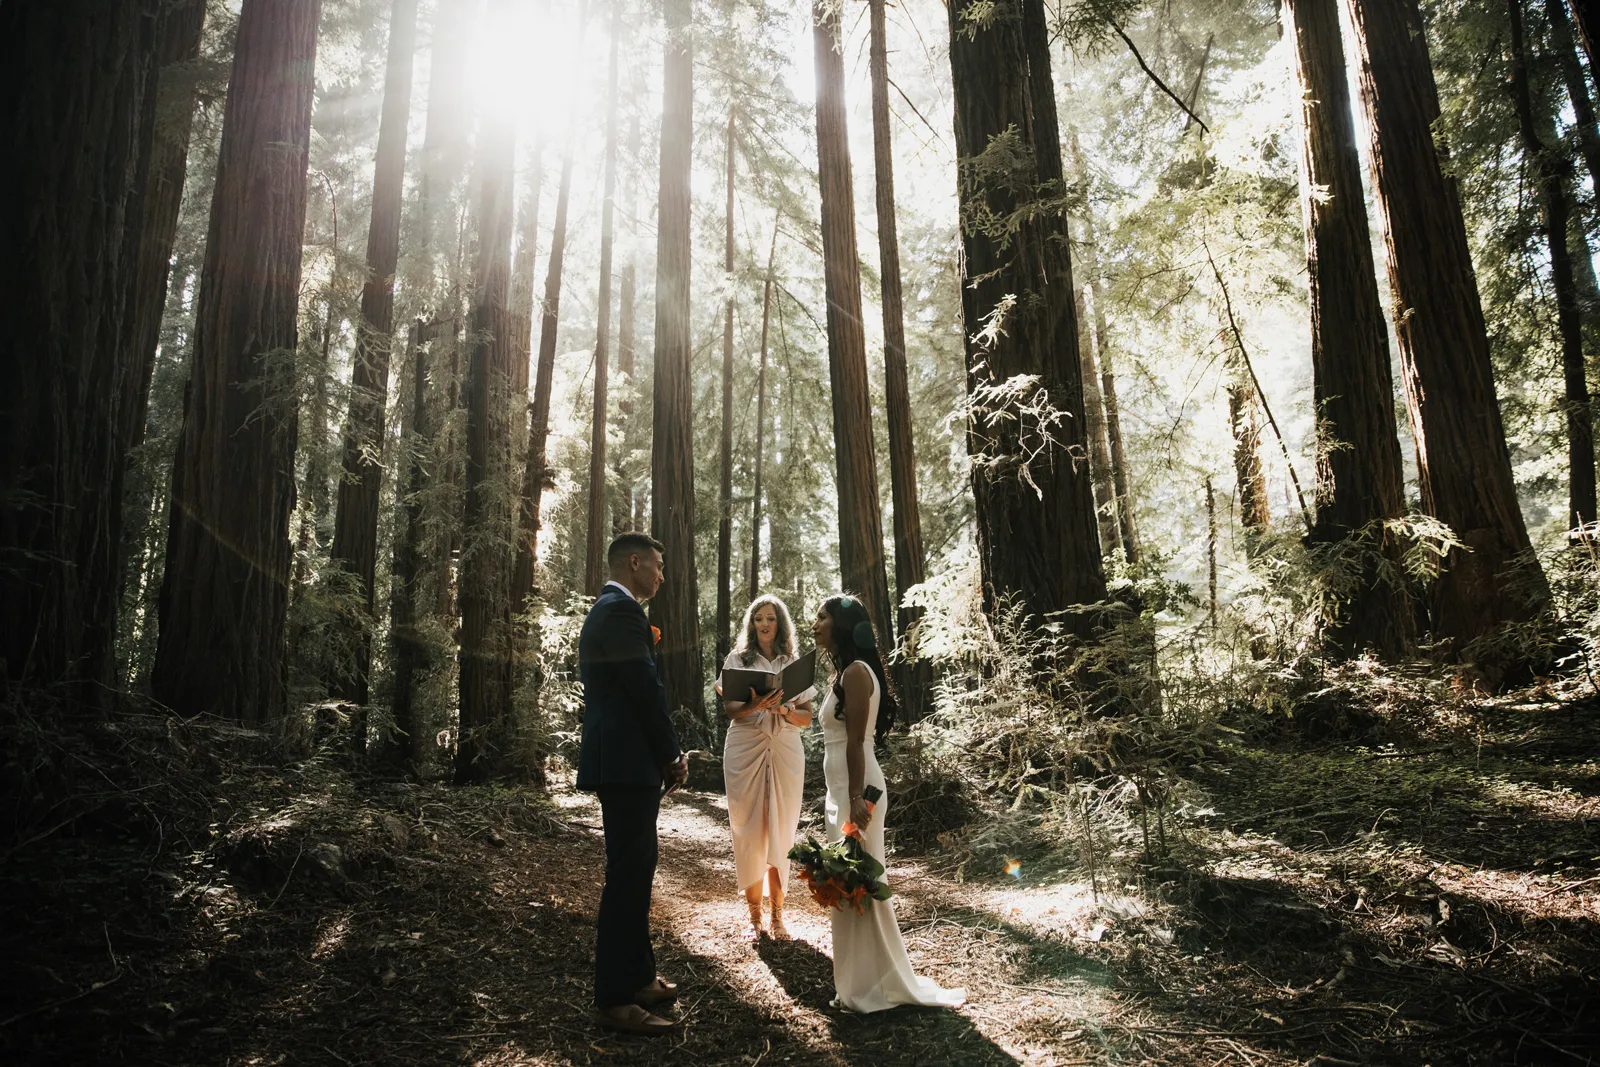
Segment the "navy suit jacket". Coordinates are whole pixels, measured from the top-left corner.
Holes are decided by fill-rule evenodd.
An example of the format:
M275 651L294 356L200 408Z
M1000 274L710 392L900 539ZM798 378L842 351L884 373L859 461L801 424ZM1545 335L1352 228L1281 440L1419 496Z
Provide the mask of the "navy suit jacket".
M584 696L584 714L576 788L591 791L606 787L661 787L663 769L681 754L668 712L665 691L657 673L654 638L643 607L629 594L609 585L597 598L585 620L579 640L579 667Z

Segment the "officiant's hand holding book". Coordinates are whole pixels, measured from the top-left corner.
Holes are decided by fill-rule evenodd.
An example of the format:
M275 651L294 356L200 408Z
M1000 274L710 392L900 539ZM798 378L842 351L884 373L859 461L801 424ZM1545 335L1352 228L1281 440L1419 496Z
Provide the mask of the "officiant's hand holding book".
M799 694L796 700L806 700L814 686L816 654L813 650L799 657L779 672L741 668L728 668L721 673L720 686L724 701L744 703L754 709L771 710L779 707L787 693Z

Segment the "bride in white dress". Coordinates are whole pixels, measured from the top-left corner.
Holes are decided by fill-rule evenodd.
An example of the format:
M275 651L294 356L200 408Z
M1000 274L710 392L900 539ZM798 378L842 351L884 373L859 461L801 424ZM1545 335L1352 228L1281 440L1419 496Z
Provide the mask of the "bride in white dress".
M863 604L853 596L835 595L823 603L811 628L818 648L829 655L835 670L828 693L818 713L824 729L827 833L829 842L841 840L845 822L854 822L866 851L884 863L884 822L890 805L884 778L874 754L874 742L882 742L893 724L895 705L877 649L876 635ZM947 989L913 973L891 900L870 902L861 915L852 908L831 908L836 1005L859 1013L876 1012L899 1005L954 1007L965 1002L964 989ZM870 784L883 793L870 811L862 793Z

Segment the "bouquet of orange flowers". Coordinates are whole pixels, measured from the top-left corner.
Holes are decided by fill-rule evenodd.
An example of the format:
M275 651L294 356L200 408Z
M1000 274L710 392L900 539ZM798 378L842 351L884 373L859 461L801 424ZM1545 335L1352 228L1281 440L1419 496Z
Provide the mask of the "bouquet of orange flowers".
M854 823L845 823L843 839L833 844L823 845L809 834L805 841L793 846L788 854L790 860L799 865L798 875L807 883L814 898L826 908L854 906L858 914L864 914L866 906L873 900L888 900L892 894L888 886L882 879L885 867L866 851L859 839L859 830ZM869 785L863 792L870 810L874 801L883 794Z

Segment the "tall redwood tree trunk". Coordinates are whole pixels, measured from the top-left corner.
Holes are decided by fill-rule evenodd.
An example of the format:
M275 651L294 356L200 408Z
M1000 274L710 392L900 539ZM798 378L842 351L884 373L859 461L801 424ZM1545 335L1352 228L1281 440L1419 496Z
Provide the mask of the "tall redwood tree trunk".
M664 77L658 212L652 463L652 534L665 544L665 584L651 603L651 615L662 634L658 657L670 709L688 708L698 722L705 716L694 539L693 399L690 284L692 239L691 192L693 118L691 0L665 0Z
M1509 574L1531 547L1517 497L1492 371L1488 341L1455 182L1446 178L1432 128L1440 113L1421 14L1415 0L1346 0L1355 29L1374 180L1381 209L1408 410L1416 443L1423 509L1448 524L1469 550L1452 552L1433 592L1432 621L1436 634L1451 641L1456 655L1504 622L1526 619L1549 598L1543 577L1531 561L1524 577Z
M1558 144L1543 142L1534 115L1528 72L1528 51L1524 36L1523 0L1507 0L1512 56L1512 89L1525 161L1538 187L1556 305L1565 389L1564 404L1568 435L1569 469L1569 529L1591 526L1596 520L1596 475L1594 433L1583 349L1583 331L1569 238L1570 218L1568 189L1573 180L1570 162Z
M763 293L763 308L757 392L757 414L754 438L754 469L750 568L748 600L753 601L760 593L762 509L764 465L768 394L767 383L768 348L778 224L775 218Z
M84 696L101 701L113 682L121 518L120 481L134 417L128 397L141 374L122 345L131 273L138 269L128 256L140 179L147 171L149 149L141 143L154 69L158 3L63 0L0 5L0 147L7 160L0 190L0 445L0 678L86 682Z
M1079 461L1086 444L1076 316L1065 219L1050 211L1032 213L1014 234L1001 234L981 222L987 211L1005 219L1032 200L1059 196L1060 146L1053 105L1053 79L1047 63L1036 60L1044 41L1029 47L1023 23L1042 28L1042 10L1026 11L1037 0L1002 0L984 21L968 19L977 0L954 0L950 5L950 46L965 269L962 290L969 391L976 404L968 428L986 611L993 617L1011 599L1040 627L1055 617L1080 638L1098 633L1098 621L1069 609L1103 600L1106 592L1089 470ZM997 139L1020 140L1021 161L1009 182L981 181L974 163ZM1046 427L1021 408L1038 399L1063 416ZM1037 384L1023 397L999 387L1025 375ZM984 326L998 324L1003 331L986 335Z
M613 0L613 10L608 71L607 114L602 210L598 312L594 357L595 371L587 511L584 593L597 595L606 580L605 551L607 543L606 512L606 476L612 277L614 250L617 149L619 52L622 26L622 0Z
M171 271L171 259L181 207L196 96L196 78L181 67L196 61L204 22L206 0L185 0L162 9L155 56L156 70L151 88L145 95L143 144L148 146L149 159L141 187L136 192L135 217L128 219L128 232L137 235L127 277L123 341L129 362L121 408L126 416L122 436L131 450L144 440L150 390Z
M1356 537L1369 552L1349 600L1325 624L1331 649L1348 656L1369 648L1391 661L1411 652L1414 626L1406 591L1383 576L1398 569L1380 567L1376 552L1396 554L1380 524L1404 514L1401 455L1396 430L1387 332L1377 287L1336 0L1290 0L1302 105L1304 196L1311 318L1314 401L1318 419L1317 506L1311 541L1325 545Z
M469 354L465 378L467 425L466 490L460 582L461 617L459 662L460 724L455 767L457 783L482 782L511 772L515 755L512 599L511 578L516 527L507 489L511 478L511 389L517 345L509 306L514 188L515 126L509 107L498 107L480 124L477 154L477 253L474 267ZM516 0L500 0L490 12L508 11Z
M732 585L732 499L733 389L734 295L731 289L725 297L722 364L719 512L717 552L717 592L715 621L716 662L720 668L730 649ZM735 164L734 146L735 114L730 110L727 128L726 153L724 275L731 281L733 270L734 241L733 228Z
M614 463L614 480L618 500L614 511L613 533L618 535L644 525L635 519L636 502L642 495L638 491L633 461L635 401L637 393L635 349L636 327L637 270L635 260L635 243L637 239L637 179L641 133L638 113L636 109L630 123L627 158L629 162L625 187L627 239L619 286L617 340L619 381L622 392L618 402L618 427L621 446Z
M1080 285L1074 288L1075 310L1079 325L1079 353L1086 418L1085 428L1089 443L1088 456L1095 494L1097 526L1103 553L1107 555L1121 546L1117 516L1117 502L1112 471L1112 462L1098 371L1094 355L1094 346L1088 329L1087 296L1090 286Z
M547 477L547 452L550 409L558 335L573 162L574 122L569 127L566 136L543 300L534 391L529 407L525 460L522 473L516 554L512 583L514 611L526 611L534 593L538 534L541 527L542 495Z
M1080 299L1076 305L1080 314L1086 305L1092 315L1093 339L1091 354L1084 357L1086 428L1094 436L1095 410L1099 408L1110 487L1099 485L1100 472L1093 455L1099 444L1091 444L1091 463L1098 495L1113 500L1114 531L1108 542L1105 526L1101 525L1102 549L1107 552L1113 544L1120 544L1125 559L1132 565L1140 561L1118 404L1106 306L1108 288L1099 260L1092 212L1084 211L1084 264L1087 282L1077 291ZM1070 127L1070 146L1078 179L1087 189L1090 176L1082 151L1076 127ZM1079 322L1080 346L1088 333L1089 325ZM1204 68L1204 57L1193 88L1197 91ZM1097 372L1096 382L1089 381Z
M895 599L899 632L905 638L922 613L903 604L907 590L925 581L925 553L922 540L904 334L903 304L894 191L892 139L888 94L885 0L870 0L870 53L876 206L878 224L885 369L885 396L893 509L892 520L895 548ZM929 664L920 660L913 664L896 668L902 700L910 720L920 719L927 711L931 677Z
M864 336L853 190L844 94L844 63L840 48L839 13L825 0L814 0L813 35L816 72L816 110L830 374L836 458L840 568L844 588L860 597L877 629L881 648L888 650L894 646L894 611L887 583Z
M406 477L402 500L405 516L396 542L390 632L394 654L393 711L398 729L407 736L406 755L419 766L427 750L415 690L417 675L427 668L428 651L421 622L439 606L449 585L452 531L458 527L459 513L426 514L423 495L440 480L449 483L449 468L437 461L442 435L434 411L447 420L455 404L450 400L449 363L458 331L455 300L447 300L432 324L417 322L411 350L412 381L411 420L404 443ZM435 252L445 244L440 222L464 161L462 131L467 122L463 101L465 31L469 28L467 15L481 0L441 0L433 20L425 133L420 152L416 256L407 258L421 265L421 276L410 275L406 281L420 293L435 293ZM430 342L447 338L451 351ZM455 247L453 235L446 246Z
M1247 376L1233 367L1227 389L1230 430L1234 441L1234 467L1241 526L1244 531L1247 554L1254 556L1260 544L1260 538L1270 530L1270 507L1264 470L1259 449L1261 426L1255 392Z
M360 579L366 618L356 639L354 672L333 680L336 693L361 706L369 702L378 522L383 469L381 464L391 347L394 330L394 287L399 248L402 199L418 0L395 0L391 13L383 106L377 145L367 252L367 277L364 283L343 455L343 476L339 484L331 559Z
M166 564L160 602L160 634L152 678L152 695L184 716L210 710L260 724L279 718L287 705L285 623L290 566L289 521L295 501L296 381L294 372L310 126L320 0L246 0L240 15L196 315L194 354L183 425L177 444Z
M1578 58L1572 30L1564 0L1544 0L1543 6L1550 25L1551 41L1574 114L1574 129L1577 135L1579 148L1592 181L1600 189L1600 129L1582 65Z

